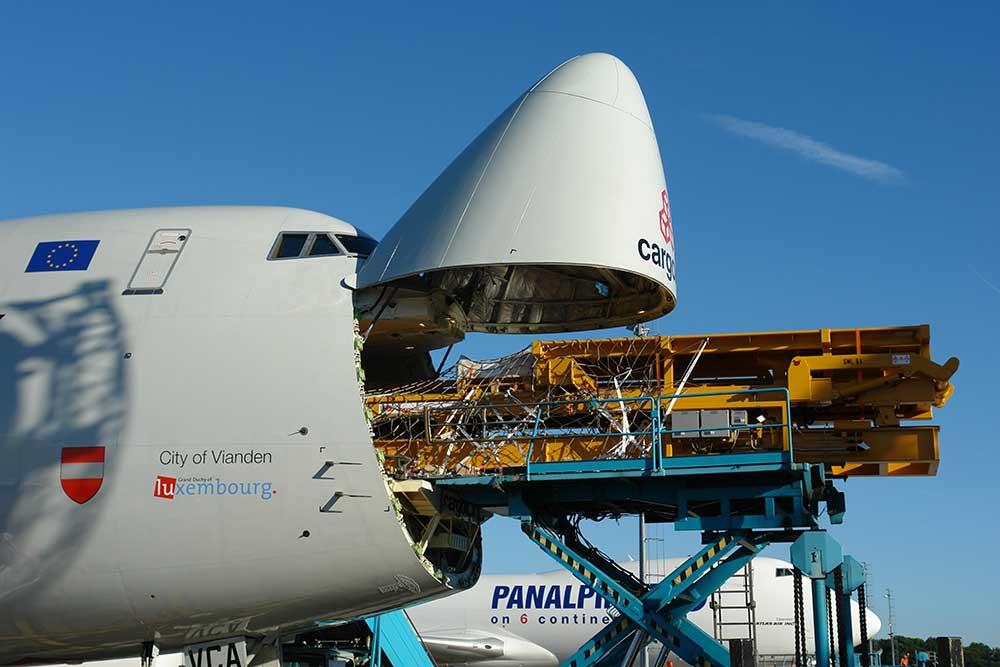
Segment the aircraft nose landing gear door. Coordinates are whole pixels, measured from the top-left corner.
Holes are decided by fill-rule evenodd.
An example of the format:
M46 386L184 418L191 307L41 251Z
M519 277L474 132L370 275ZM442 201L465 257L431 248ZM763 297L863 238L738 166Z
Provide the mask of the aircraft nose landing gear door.
M170 276L183 249L190 237L191 229L160 229L153 234L141 258L123 295L155 295L162 294L166 283Z
M391 346L397 349L427 350L460 340L465 331L500 333L541 333L585 330L627 325L659 317L673 309L676 297L673 228L660 154L642 93L631 71L618 58L605 54L587 54L564 63L519 98L455 159L391 229L359 271L356 304L363 332L371 321L376 321L366 346Z

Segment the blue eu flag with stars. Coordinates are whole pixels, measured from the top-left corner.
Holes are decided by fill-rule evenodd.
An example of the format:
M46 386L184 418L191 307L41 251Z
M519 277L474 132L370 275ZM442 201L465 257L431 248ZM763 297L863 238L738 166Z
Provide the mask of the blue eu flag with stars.
M26 272L86 271L99 246L100 240L76 240L74 241L65 241L43 242L38 244L27 265Z

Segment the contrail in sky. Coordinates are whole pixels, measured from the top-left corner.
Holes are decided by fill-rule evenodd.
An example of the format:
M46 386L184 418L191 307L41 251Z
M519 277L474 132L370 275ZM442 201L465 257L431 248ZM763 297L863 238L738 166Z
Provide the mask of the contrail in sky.
M798 132L728 115L706 114L705 117L729 132L750 138L773 147L797 153L807 159L834 167L876 182L897 184L906 182L905 174L899 169L887 163L850 154Z
M990 281L978 271L974 269L970 269L979 279L996 292L1000 294L1000 287L998 287Z

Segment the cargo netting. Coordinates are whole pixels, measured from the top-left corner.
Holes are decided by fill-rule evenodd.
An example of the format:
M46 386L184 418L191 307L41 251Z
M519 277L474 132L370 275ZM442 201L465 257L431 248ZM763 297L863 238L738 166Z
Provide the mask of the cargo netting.
M376 445L383 454L387 470L394 475L407 478L478 474L539 462L647 458L659 434L656 418L665 405L661 397L670 393L671 385L665 383L664 362L694 350L667 353L660 337L587 341L540 342L505 357L480 361L463 358L436 378L366 395ZM744 444L750 445L751 436L743 436Z

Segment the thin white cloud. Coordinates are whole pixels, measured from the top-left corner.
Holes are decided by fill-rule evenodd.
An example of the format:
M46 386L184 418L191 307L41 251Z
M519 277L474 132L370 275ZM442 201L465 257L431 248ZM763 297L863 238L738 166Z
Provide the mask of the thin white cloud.
M1000 293L1000 287L998 287L979 272L974 268L969 269L984 283L993 290L998 293Z
M906 181L905 174L899 169L883 162L849 154L801 133L788 129L772 126L727 115L707 114L705 117L730 132L756 140L773 147L797 153L807 159L834 167L870 180L882 183L902 183Z

